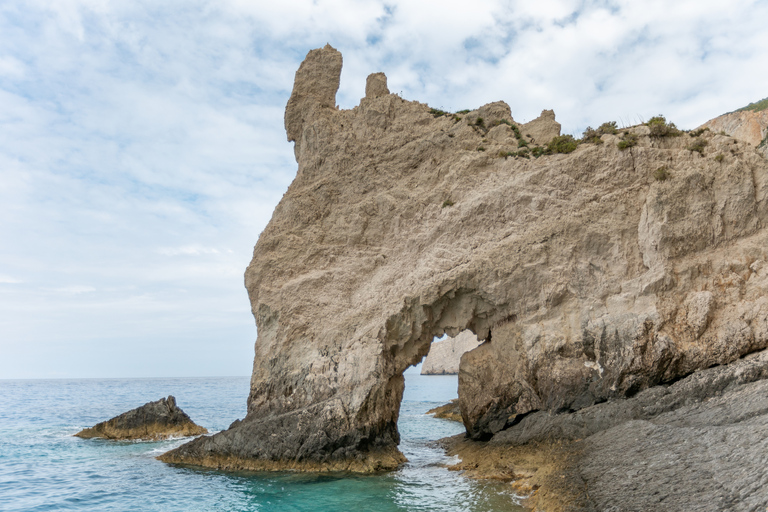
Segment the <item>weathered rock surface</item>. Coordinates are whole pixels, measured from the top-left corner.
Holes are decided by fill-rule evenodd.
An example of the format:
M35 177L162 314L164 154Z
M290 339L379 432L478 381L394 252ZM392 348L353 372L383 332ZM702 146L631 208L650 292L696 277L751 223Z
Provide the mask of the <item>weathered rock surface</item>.
M245 279L258 330L247 417L216 436L200 438L165 455L162 460L231 468L353 469L366 472L399 464L397 421L404 384L402 372L425 356L434 337L470 329L485 343L462 356L459 375L459 400L464 423L472 439L487 439L534 411L576 411L603 401L628 396L768 346L768 164L751 145L709 131L700 136L708 143L700 152L689 150L693 137L652 138L646 126L633 128L639 144L624 151L617 149L618 136L603 135L603 144L582 144L572 153L529 158L498 156L517 146L512 116L505 102L491 103L465 115L441 115L422 104L384 93L380 81L354 110L338 110L331 101L339 83L341 54L329 47L311 52L299 70L285 117L289 141L294 139L298 173L257 242ZM660 167L670 176L663 182L653 177Z
M561 125L555 121L555 114L553 110L544 110L539 117L525 124L520 127L521 132L525 135L531 137L533 142L540 144L546 144L553 138L560 135Z
M168 397L149 403L91 427L83 430L74 436L84 438L102 438L116 440L158 440L181 436L194 436L208 433L206 429L194 423L187 414L176 405L175 396L169 395Z
M436 341L431 344L429 351L422 364L421 375L436 375L457 374L459 370L459 365L461 357L464 353L476 348L480 343L472 331L467 330L461 332L455 337L449 337L444 340Z
M458 399L454 399L447 404L431 409L425 413L437 418L461 422L462 418L460 409Z
M704 123L700 128L708 128L715 132L723 132L732 137L745 141L758 148L768 157L768 109L760 111L742 110L725 114Z
M461 454L462 462L456 467L484 477L504 478L513 481L516 487L528 492L537 489L529 504L540 510L555 512L564 510L627 511L739 511L764 510L768 504L768 474L765 470L768 450L768 353L763 351L730 364L700 371L669 386L658 386L644 391L629 399L620 399L592 406L571 414L533 413L511 428L494 436L489 443L468 443L460 439L446 440L450 453Z

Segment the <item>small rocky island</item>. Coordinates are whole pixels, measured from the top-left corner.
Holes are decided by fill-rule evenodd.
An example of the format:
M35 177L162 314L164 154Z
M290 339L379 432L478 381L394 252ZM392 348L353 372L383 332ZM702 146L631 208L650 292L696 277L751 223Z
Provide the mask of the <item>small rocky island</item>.
M207 429L195 424L185 412L176 405L175 396L169 395L168 397L149 403L91 427L83 430L74 436L84 438L101 438L113 440L160 440L172 437L195 436L208 433Z
M577 140L561 133L552 110L526 124L517 123L504 101L450 114L390 93L383 73L370 74L361 104L347 111L336 106L342 54L329 46L311 51L298 70L284 123L298 163L298 172L257 243L244 277L258 331L247 416L214 436L198 438L160 457L162 461L229 469L378 471L402 464L397 423L404 386L403 372L426 356L434 338L470 330L481 343L460 358L458 407L467 435L445 442L463 461L455 468L510 481L532 493L529 505L551 512L568 510L665 511L764 510L768 502L768 380L768 164L762 148L713 129L681 131L660 115L631 128L607 122Z

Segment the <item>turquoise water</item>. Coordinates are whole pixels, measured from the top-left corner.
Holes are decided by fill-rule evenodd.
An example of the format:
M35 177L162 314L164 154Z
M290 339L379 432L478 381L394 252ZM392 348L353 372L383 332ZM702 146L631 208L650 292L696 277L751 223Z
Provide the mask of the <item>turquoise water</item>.
M155 442L112 442L71 437L75 432L160 397L174 394L179 405L198 423L213 431L224 429L235 419L244 417L249 378L29 380L25 381L0 381L0 510L9 512L56 511L361 511L520 511L515 496L505 484L470 480L439 465L454 461L428 442L464 431L459 423L435 419L423 413L456 397L457 377L406 374L406 389L398 425L402 439L400 448L410 461L397 471L381 475L270 473L225 473L220 471L171 467L154 458L186 440Z

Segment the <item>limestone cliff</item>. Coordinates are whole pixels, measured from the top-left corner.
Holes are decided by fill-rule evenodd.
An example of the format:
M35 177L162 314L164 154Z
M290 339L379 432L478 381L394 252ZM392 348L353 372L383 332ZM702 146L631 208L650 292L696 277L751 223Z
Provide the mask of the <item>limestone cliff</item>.
M733 112L725 114L704 123L700 128L708 128L715 132L721 132L738 139L745 141L758 148L768 157L768 97L766 99Z
M422 364L421 371L421 375L435 375L458 374L460 359L463 354L477 347L480 343L472 331L467 330L461 332L455 337L448 337L443 340L433 342Z
M505 102L492 103L465 114L447 114L388 93L383 74L372 75L360 105L350 110L336 109L333 99L339 83L342 55L328 47L310 52L298 72L285 117L289 140L294 140L298 172L257 243L244 277L258 329L247 416L223 432L196 440L165 455L162 460L231 468L274 469L350 469L364 471L393 467L402 461L396 424L404 385L402 372L427 354L433 337L469 329L485 342L461 358L458 399L468 435L480 440L513 426L529 411L567 411L626 396L768 346L768 204L768 164L750 145L714 132L658 139L643 125L580 147L568 154L547 154L514 120Z

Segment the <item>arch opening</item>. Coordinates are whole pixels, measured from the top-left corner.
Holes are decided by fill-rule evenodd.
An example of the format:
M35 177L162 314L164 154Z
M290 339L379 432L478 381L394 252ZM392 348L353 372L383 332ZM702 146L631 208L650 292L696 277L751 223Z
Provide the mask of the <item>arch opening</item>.
M391 401L395 407L390 411L393 422L389 424L396 428L402 407L404 389L406 384L404 374L408 368L416 367L429 353L436 340L440 340L445 335L455 338L463 332L468 331L464 336L473 338L474 345L459 355L459 362L464 354L472 353L484 344L491 341L491 327L509 320L506 305L499 306L486 299L483 293L471 287L458 287L442 294L430 303L419 298L406 298L399 313L389 318L381 334L384 339L385 366L390 372L389 382L397 382L399 389L397 398ZM467 403L463 400L459 376L455 375L457 401L463 426L460 430L472 435L472 418L468 418L465 410ZM396 431L393 436L400 445L400 432Z

